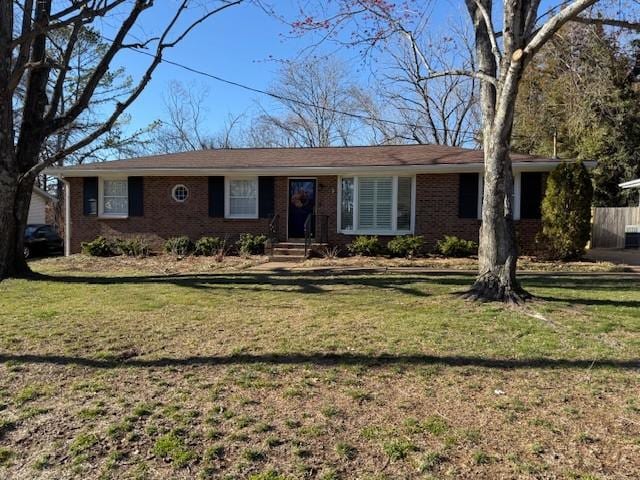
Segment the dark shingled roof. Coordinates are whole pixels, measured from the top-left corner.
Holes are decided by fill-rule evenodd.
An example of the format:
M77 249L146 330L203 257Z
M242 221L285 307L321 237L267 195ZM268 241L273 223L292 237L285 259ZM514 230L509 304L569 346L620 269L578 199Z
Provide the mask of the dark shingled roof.
M70 173L74 170L168 169L205 169L209 168L224 169L287 167L385 167L407 166L479 164L483 162L483 151L438 145L390 145L382 146L308 148L250 148L205 150L143 157L67 167L64 171ZM512 153L513 162L548 162L554 159Z

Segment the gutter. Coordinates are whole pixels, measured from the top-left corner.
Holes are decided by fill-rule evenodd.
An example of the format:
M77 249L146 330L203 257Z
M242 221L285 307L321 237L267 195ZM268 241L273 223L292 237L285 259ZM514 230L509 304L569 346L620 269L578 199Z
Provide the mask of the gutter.
M640 179L637 179L629 181L618 184L618 186L624 189L636 188L640 188Z

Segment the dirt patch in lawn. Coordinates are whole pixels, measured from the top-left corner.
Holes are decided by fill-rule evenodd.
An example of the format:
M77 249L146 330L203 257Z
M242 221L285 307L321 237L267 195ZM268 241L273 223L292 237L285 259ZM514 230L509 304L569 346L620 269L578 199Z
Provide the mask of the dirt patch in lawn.
M112 274L133 272L155 274L171 274L209 272L230 272L244 270L269 261L267 256L228 256L219 262L212 257L190 255L185 257L178 257L163 254L140 258L124 256L102 257L94 257L81 254L76 254L66 257L55 257L33 260L31 264L33 269L60 272L85 272L89 273L108 272Z

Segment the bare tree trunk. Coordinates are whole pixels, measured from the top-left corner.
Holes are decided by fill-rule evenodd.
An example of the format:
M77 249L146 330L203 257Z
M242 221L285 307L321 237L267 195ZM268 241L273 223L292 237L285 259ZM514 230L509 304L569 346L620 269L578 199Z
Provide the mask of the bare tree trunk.
M523 70L522 55L513 55L513 43L505 39L507 54L501 59L497 57L491 39L491 33L481 10L491 12L492 0L467 0L468 9L474 24L476 35L476 54L480 71L500 80L493 85L483 81L480 86L481 107L483 116L484 186L479 248L479 270L478 275L466 298L483 301L500 301L519 303L530 296L517 283L516 272L518 254L513 216L513 176L510 155L510 143L519 79ZM501 73L498 79L498 61Z
M19 180L9 172L0 171L0 223L1 227L0 232L0 279L13 276L29 275L31 271L24 257L24 232L27 224L29 208L35 179L31 176Z
M480 230L479 273L474 284L465 297L482 301L503 301L511 303L519 303L530 296L520 286L516 278L516 271L518 252L512 210L513 177L508 149L503 145L498 145L485 151L485 178L493 177L493 181L485 182L482 211L482 225Z
M24 274L30 271L23 254L23 236L27 218L31 192L19 187L16 180L7 172L0 172L0 225L3 225L0 229L0 279L9 276L15 276Z

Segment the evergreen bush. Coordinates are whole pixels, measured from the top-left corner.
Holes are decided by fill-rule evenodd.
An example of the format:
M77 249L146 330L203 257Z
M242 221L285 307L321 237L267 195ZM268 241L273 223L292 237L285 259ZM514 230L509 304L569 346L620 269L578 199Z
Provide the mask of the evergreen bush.
M388 251L393 255L399 257L412 258L419 254L424 245L424 237L416 235L408 235L404 236L397 236L388 242L387 247Z
M477 254L478 248L478 244L474 241L462 239L455 236L446 236L444 238L436 242L436 252L446 257L468 257Z
M206 236L201 238L195 242L195 254L203 256L214 256L222 246L222 240L218 237L210 237Z
M260 255L264 254L265 248L265 243L267 239L266 235L253 235L248 233L240 236L240 238L236 244L237 247L241 255Z
M98 236L97 238L89 242L85 242L81 243L81 248L83 253L87 255L99 257L106 257L115 255L115 249L113 243L102 236Z
M369 256L375 256L379 254L381 250L381 246L379 241L378 236L357 236L347 247L350 253L354 255Z
M552 259L567 260L578 259L584 255L586 245L590 237L591 208L593 193L593 187L589 173L582 162L562 162L550 174L547 180L545 196L542 203L542 231L538 239L546 252Z
M164 246L166 252L178 256L185 256L193 251L193 244L190 239L186 236L179 236L170 238L166 241Z
M138 237L132 239L120 240L116 240L115 245L116 250L120 253L126 256L141 257L145 257L149 256L151 252L151 248L148 242L142 238Z

